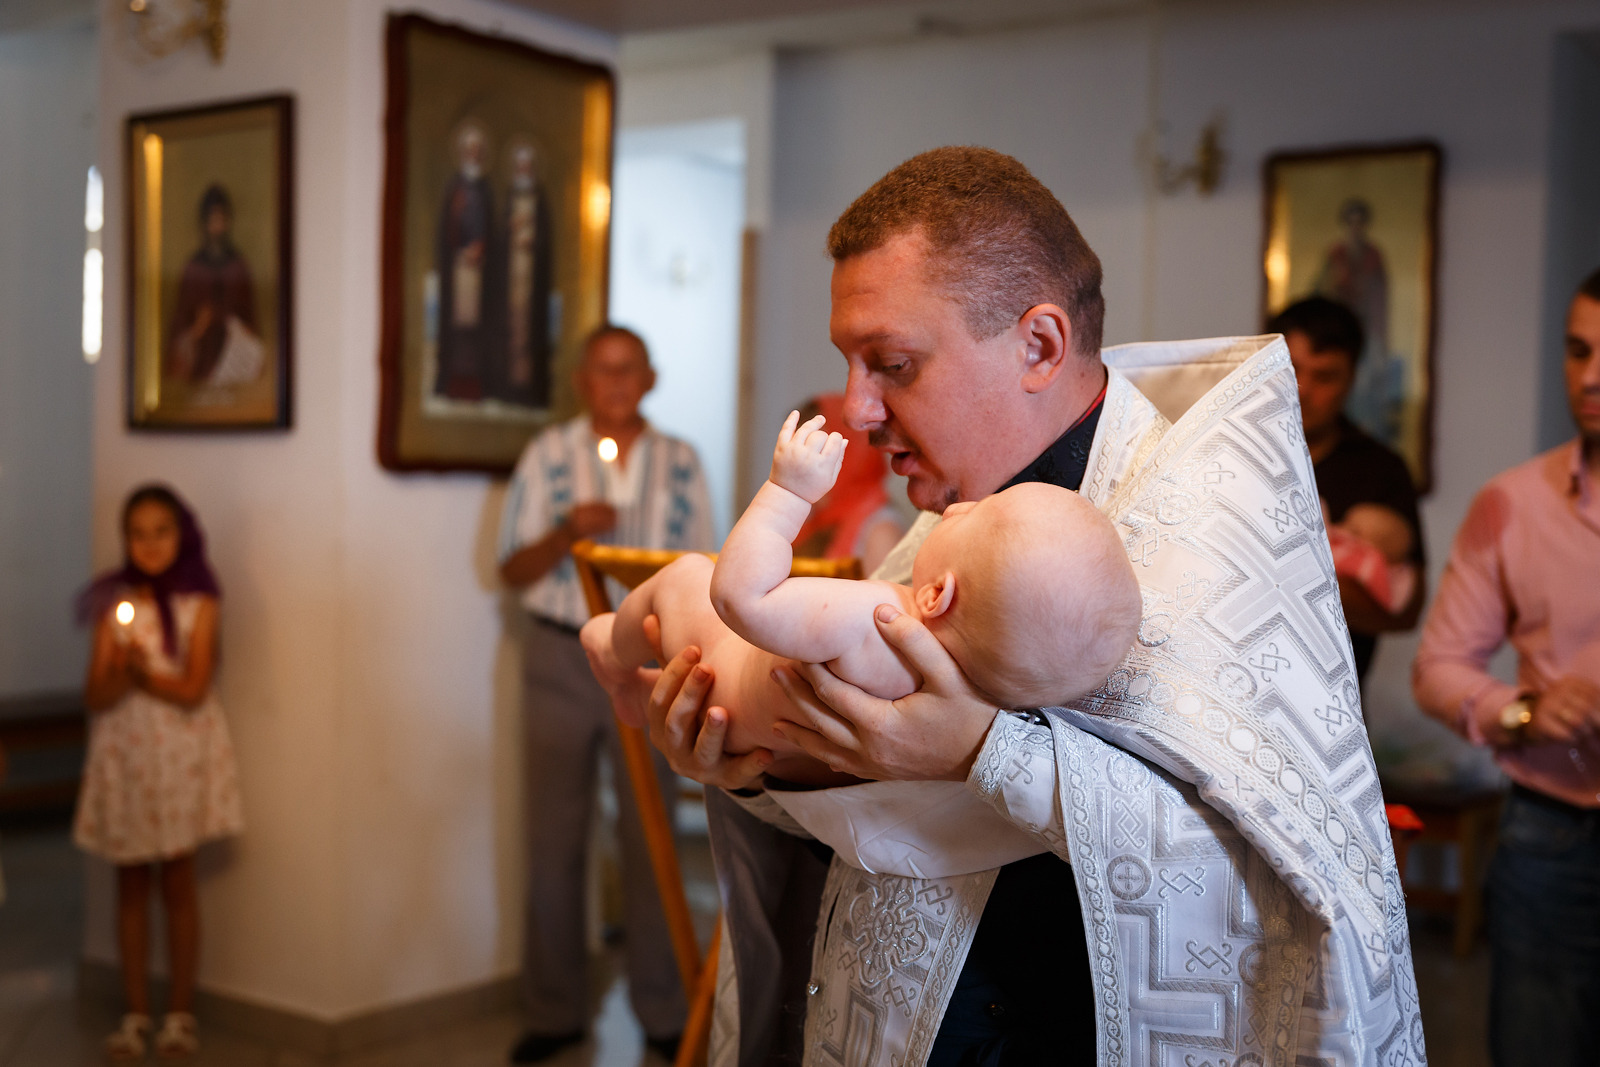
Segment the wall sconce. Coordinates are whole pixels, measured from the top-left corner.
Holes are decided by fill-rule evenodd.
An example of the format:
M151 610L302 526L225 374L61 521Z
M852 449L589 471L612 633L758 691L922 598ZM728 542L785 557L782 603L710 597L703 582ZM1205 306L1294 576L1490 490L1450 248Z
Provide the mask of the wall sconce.
M134 38L145 51L157 58L170 54L197 38L203 43L215 64L220 64L224 58L227 42L227 0L127 0L127 8L132 18Z
M1177 193L1192 181L1199 195L1209 197L1219 186L1227 156L1221 144L1223 122L1219 117L1208 123L1202 130L1191 161L1178 165L1157 152L1152 154L1155 179L1159 190L1169 195Z

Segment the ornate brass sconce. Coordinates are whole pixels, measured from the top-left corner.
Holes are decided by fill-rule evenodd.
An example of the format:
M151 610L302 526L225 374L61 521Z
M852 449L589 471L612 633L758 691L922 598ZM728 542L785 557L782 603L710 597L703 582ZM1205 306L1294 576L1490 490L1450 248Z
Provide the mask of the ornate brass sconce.
M227 41L227 0L127 0L127 9L132 21L133 37L146 52L155 57L167 56L197 38L204 44L214 63L220 64L225 56Z
M1179 166L1158 153L1153 158L1156 182L1162 193L1173 194L1192 182L1200 196L1209 196L1219 187L1227 155L1222 146L1222 119L1214 119L1203 128L1192 160Z

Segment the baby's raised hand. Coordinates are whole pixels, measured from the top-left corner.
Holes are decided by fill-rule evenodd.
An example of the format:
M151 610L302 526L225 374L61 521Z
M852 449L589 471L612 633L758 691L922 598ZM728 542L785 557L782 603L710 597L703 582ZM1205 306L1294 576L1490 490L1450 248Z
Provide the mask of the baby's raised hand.
M776 484L814 504L832 488L838 475L847 443L840 433L823 431L824 416L818 415L798 426L798 411L791 411L780 430L775 448L770 478Z

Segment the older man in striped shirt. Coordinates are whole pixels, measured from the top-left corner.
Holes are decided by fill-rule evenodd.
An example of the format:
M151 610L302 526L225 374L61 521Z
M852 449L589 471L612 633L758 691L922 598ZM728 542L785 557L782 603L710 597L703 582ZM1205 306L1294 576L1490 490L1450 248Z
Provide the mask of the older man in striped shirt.
M527 445L509 487L500 537L500 577L519 593L530 620L523 641L523 680L529 856L523 990L531 1028L511 1051L512 1063L538 1063L582 1039L588 1016L584 924L585 858L600 749L615 754L615 728L608 699L593 678L576 634L589 616L569 553L580 539L665 549L707 550L713 547L709 495L693 446L653 430L640 413L639 405L656 380L644 341L631 331L608 324L589 337L575 382L586 413L548 429ZM664 1052L674 1048L685 1018L685 1001L626 774L614 775L619 798L618 834L623 869L630 997L651 1045ZM658 772L664 784L675 781L662 759ZM607 438L615 445L602 460L600 445Z

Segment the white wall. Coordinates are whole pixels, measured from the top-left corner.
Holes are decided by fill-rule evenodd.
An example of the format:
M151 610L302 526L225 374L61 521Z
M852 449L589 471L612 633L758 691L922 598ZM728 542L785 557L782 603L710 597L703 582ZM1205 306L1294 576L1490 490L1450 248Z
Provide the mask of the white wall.
M1160 20L1140 14L966 37L806 51L780 57L776 81L772 224L762 263L757 419L771 425L798 397L843 383L843 363L827 342L826 230L834 218L881 173L917 151L948 143L981 143L1019 156L1061 198L1105 263L1108 342L1253 332L1259 328L1262 160L1276 149L1427 137L1440 141L1445 153L1437 352L1436 487L1423 509L1435 579L1472 493L1492 474L1529 456L1535 448L1539 361L1558 357L1540 349L1550 94L1554 37L1563 30L1600 27L1600 11L1584 3L1429 3L1174 4ZM1188 149L1203 124L1219 111L1226 116L1227 182L1215 197L1154 195L1140 163L1140 136L1152 118L1163 124L1169 153ZM1367 701L1375 732L1436 739L1442 734L1412 712L1407 673L1415 638L1400 637L1381 646Z
M647 340L658 375L656 385L642 405L653 426L693 443L701 459L712 500L717 542L728 532L732 507L737 409L741 235L744 228L744 128L737 118L626 129L619 133L614 171L609 300L611 320L631 327Z
M99 153L107 172L107 293L122 293L122 121L129 112L282 91L297 97L295 428L287 433L216 437L128 434L121 424L122 303L107 302L107 354L94 376L94 559L104 565L117 554L114 513L128 487L147 476L170 478L192 499L208 530L225 592L220 692L239 751L248 829L203 882L203 986L327 1020L500 977L516 969L520 929L518 746L511 650L504 640L491 552L501 489L479 476L396 476L379 470L374 455L377 390L379 226L384 92L384 0L235 0L230 6L230 52L221 67L193 48L156 63L137 57L123 34L121 5L108 2L101 54ZM412 8L591 59L610 59L611 39L485 0L429 0ZM107 885L102 873L93 884L87 951L95 958L112 959Z
M772 180L774 59L769 52L760 52L684 67L625 69L619 83L618 126L623 130L729 118L738 120L744 129L746 153L745 214L748 227L764 231L769 221Z
M1586 35L1565 34L1556 42L1548 148L1550 172L1543 316L1544 351L1551 354L1562 349L1571 294L1578 284L1600 265L1600 136L1600 37L1600 30ZM1538 448L1550 448L1571 435L1571 420L1562 360L1543 361L1538 422Z
M96 41L92 20L79 16L68 25L0 35L0 213L0 697L74 689L81 684L87 644L71 618L72 596L89 577L90 467L90 373L81 353L80 322L84 248L84 195L87 166L95 159Z

